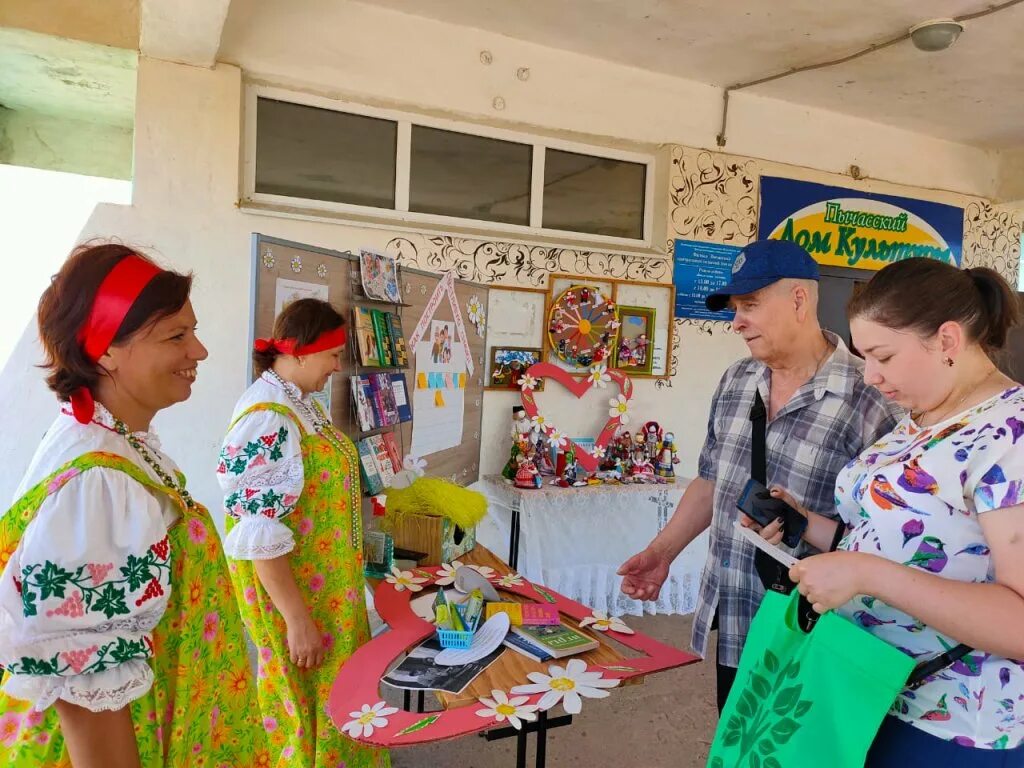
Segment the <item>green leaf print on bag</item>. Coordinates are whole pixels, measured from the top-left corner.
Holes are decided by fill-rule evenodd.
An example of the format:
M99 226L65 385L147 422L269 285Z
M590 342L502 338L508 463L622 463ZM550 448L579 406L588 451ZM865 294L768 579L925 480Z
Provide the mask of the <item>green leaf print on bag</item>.
M753 768L780 768L779 762L772 756L779 746L788 742L801 727L801 720L811 708L811 702L800 698L803 688L801 684L785 686L786 682L797 677L800 670L800 663L794 660L781 670L778 658L770 651L765 651L761 669L768 674L752 673L749 686L743 690L736 707L736 714L730 717L726 725L723 742L726 747L739 745L740 753L737 765ZM714 768L724 768L722 758L716 758L709 764Z

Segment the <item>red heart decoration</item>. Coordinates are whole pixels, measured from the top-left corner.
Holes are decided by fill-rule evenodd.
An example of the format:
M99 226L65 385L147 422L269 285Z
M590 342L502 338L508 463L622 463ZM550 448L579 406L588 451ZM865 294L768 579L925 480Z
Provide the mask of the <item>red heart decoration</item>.
M375 605L381 618L392 628L359 648L342 666L327 702L327 713L339 731L359 713L364 705L371 707L381 700L380 679L397 658L435 632L435 627L414 614L410 605L411 594L408 590L398 591L393 584L383 580L375 590ZM501 724L476 714L480 705L475 702L444 711L420 714L400 711L387 716L387 725L375 729L369 736L360 736L359 740L378 746L394 748L448 739L490 729ZM628 679L697 662L700 658L639 633L629 635L610 632L606 633L623 645L644 655L628 658L619 665L588 667L588 671L600 672L605 678ZM524 579L521 583L501 585L494 582L496 588L554 605L560 613L578 621L592 615L591 609L543 587L535 586ZM439 567L415 568L413 574L424 579L423 586L428 588L443 575ZM529 703L536 705L542 694L533 694ZM550 662L563 667L569 658Z
M525 374L537 378L548 378L561 384L579 399L595 384L587 378L576 378L568 371L552 363L541 362L532 365ZM610 417L595 441L595 447L606 449L620 423L619 417ZM574 444L578 463L588 472L597 471L599 464L599 459L568 438L565 439ZM631 380L623 372L609 368L606 372L619 386L620 392L627 401L631 399L633 388ZM522 402L527 414L531 419L537 416L538 410L533 390L524 388L521 394ZM556 430L552 424L544 427L545 434L549 435Z

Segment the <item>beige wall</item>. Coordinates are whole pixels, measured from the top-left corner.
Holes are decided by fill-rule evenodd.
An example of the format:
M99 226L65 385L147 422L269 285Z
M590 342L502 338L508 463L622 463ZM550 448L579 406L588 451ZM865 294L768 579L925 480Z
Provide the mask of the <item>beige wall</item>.
M672 144L715 149L721 118L721 90L707 84L630 67L505 36L341 0L305 0L302 13L296 13L292 4L271 0L235 0L222 36L220 60L239 65L247 75L324 94L391 106L404 106L493 124L594 137L619 143ZM730 99L729 152L843 173L854 163L868 176L921 187L993 196L999 167L996 153L849 116L740 92ZM527 82L515 78L519 66L531 69ZM504 99L504 110L495 110L491 104L498 95ZM480 53L485 50L493 57L490 65L481 64Z
M6 0L0 4L0 27L10 27L119 48L139 50L139 0Z

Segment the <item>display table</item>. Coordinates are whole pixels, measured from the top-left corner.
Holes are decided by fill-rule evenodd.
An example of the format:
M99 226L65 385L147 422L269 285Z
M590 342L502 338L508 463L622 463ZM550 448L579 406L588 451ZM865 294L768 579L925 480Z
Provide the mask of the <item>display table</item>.
M517 738L517 767L526 768L527 733L537 734L536 768L545 767L547 731L572 723L571 708L565 703L536 713L536 719L524 721L519 731L481 708L480 697L494 696L493 691L514 692L515 686L536 682L529 674L556 674L555 666L568 669L573 663L586 670L585 675L611 685L580 681L579 695L590 698L584 688L590 684L616 696L616 685L642 684L646 676L700 661L699 657L623 627L610 627L604 633L588 629L582 630L599 641L598 649L542 665L507 649L460 694L438 694L442 710L424 714L422 694L414 709L407 694L404 711L387 707L380 697L380 679L394 662L434 632L434 626L416 616L410 608L410 591L393 582L374 582L375 603L390 629L361 647L343 664L333 686L326 710L336 727L363 742L390 749L482 733L490 740L513 737ZM540 585L517 578L501 580L512 571L480 544L461 559L465 565L487 566L489 579L505 600L548 603L558 609L562 622L579 629L581 620L592 618L590 609ZM437 566L406 571L406 576L415 576L423 590L430 590L445 572ZM522 696L532 707L543 706L539 691ZM362 713L373 728L355 727Z
M629 598L620 592L621 577L615 573L627 558L643 550L666 525L689 481L679 477L674 484L607 485L567 488L546 485L539 489L520 489L505 482L500 476L486 476L470 487L488 497L488 516L478 527L476 540L497 553L508 553L509 564L527 579L545 585L571 599L612 615L685 614L694 612L700 577L708 553L708 532L703 533L675 560L657 601L643 602Z

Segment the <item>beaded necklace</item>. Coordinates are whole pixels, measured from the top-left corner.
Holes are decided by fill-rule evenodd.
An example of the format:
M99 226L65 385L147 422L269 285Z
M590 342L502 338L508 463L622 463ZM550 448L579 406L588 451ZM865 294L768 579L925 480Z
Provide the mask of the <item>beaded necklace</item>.
M265 372L278 384L285 393L294 410L312 423L317 434L325 440L340 454L346 458L350 472L358 471L359 461L358 454L349 442L343 438L316 401L312 407L294 394L295 385L282 379L275 371L269 369ZM352 548L360 551L362 538L362 525L361 502L358 482L350 481L348 490L352 512L351 539Z
M185 487L184 483L180 483L168 473L164 469L152 454L141 439L121 420L113 416L114 431L124 437L129 444L155 473L164 485L176 493L189 510L194 510L198 506Z

